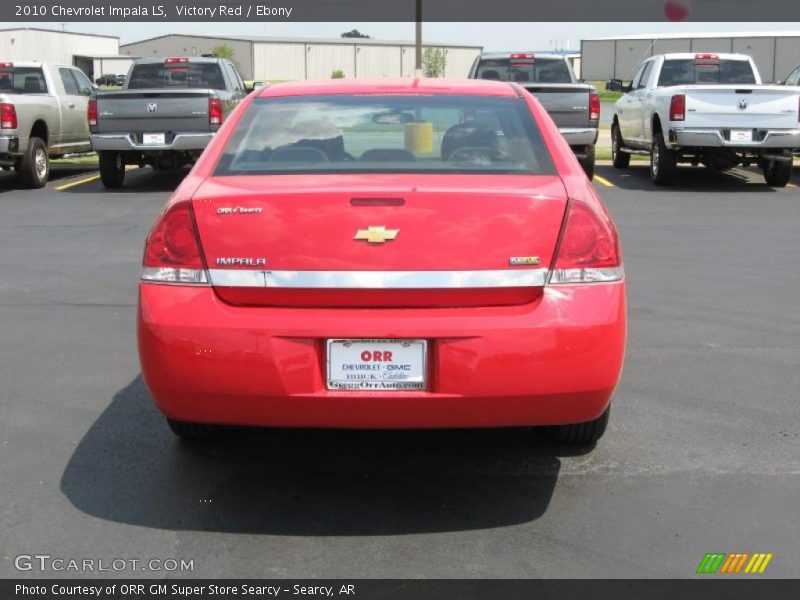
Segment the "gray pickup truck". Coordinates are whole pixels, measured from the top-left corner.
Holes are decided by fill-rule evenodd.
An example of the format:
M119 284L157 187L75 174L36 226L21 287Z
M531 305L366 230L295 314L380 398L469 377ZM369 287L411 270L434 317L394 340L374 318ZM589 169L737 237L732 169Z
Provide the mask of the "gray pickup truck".
M95 87L84 73L72 66L29 61L0 62L0 167L7 170L13 167L25 186L35 188L44 186L50 175L50 158L58 158L68 154L87 153L91 151L86 113L88 101Z
M599 94L593 85L577 82L568 60L561 55L524 52L483 53L474 61L468 78L507 81L514 81L536 96L553 120L572 149L589 178L593 177L595 161L595 145L597 140L600 115Z
M131 67L122 90L97 92L89 103L88 116L92 146L99 156L101 181L108 189L123 185L126 164L150 165L156 170L169 170L193 163L209 142L227 115L247 94L243 81L233 65L225 59L202 57L174 57L136 60Z

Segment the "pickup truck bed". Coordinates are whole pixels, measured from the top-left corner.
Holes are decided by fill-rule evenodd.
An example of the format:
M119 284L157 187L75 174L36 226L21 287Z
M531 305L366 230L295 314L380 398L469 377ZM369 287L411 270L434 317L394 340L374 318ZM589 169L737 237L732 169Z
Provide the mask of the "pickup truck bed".
M593 176L600 110L599 96L593 85L577 82L568 60L564 56L522 52L518 53L486 53L478 56L468 76L475 79L490 79L515 82L534 95L555 123L575 154L589 178Z

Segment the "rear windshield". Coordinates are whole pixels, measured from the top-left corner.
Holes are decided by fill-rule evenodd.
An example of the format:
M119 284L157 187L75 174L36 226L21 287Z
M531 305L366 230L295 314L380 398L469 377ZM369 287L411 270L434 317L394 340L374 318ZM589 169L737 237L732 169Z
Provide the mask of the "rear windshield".
M542 83L572 83L569 70L565 61L561 59L547 58L537 58L532 61L512 61L508 58L504 59L483 59L479 62L475 78L505 81L515 81L521 83L533 82Z
M162 63L143 63L133 67L128 83L128 89L163 88L208 89L226 89L219 63L184 63L177 66L173 65L166 66Z
M216 175L288 173L404 173L413 172L549 174L555 172L533 117L523 99L453 95L322 95L297 97L261 98L254 101L237 125L216 168Z
M671 59L664 62L659 77L658 86L688 85L695 84L756 84L755 76L749 61L724 59L720 60Z
M4 69L0 70L0 93L26 94L47 93L47 88L42 69L29 67L15 67L10 69Z

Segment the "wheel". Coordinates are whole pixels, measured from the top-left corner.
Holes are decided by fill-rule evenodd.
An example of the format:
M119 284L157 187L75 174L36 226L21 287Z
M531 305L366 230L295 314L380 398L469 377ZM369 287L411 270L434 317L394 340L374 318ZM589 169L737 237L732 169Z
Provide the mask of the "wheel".
M594 170L595 166L595 145L587 146L587 152L584 158L579 159L580 164L583 169L589 180L593 179Z
M25 153L16 167L23 185L32 188L40 188L45 185L49 177L49 159L45 143L41 138L35 137L30 137L27 149Z
M124 181L125 173L125 165L122 153L114 151L101 151L99 154L99 164L101 181L106 188L117 188L121 187Z
M764 177L767 185L774 187L785 187L790 180L792 173L792 161L777 161L773 160L765 162L763 169Z
M602 437L606 430L609 418L610 410L610 405L601 416L594 420L584 423L570 424L551 427L548 431L551 438L558 442L567 444L584 445L597 442Z
M175 420L167 418L167 422L170 428L175 435L187 441L201 441L215 438L221 436L224 432L224 428L220 426L216 425L193 423Z
M620 169L628 168L630 161L630 154L622 150L623 142L618 125L614 124L611 131L611 144L612 162L614 167Z
M676 159L674 153L667 148L664 142L662 134L659 132L654 135L651 151L650 160L650 173L651 179L656 185L663 186L670 185L674 178L676 167Z

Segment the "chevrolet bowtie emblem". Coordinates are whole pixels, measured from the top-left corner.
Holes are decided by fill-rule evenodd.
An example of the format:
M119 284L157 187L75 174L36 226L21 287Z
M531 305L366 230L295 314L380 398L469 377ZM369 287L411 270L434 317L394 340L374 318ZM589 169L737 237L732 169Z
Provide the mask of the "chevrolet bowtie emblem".
M359 229L354 237L355 240L364 240L371 244L379 244L396 238L399 232L399 229L387 229L383 226L371 226L366 229Z

